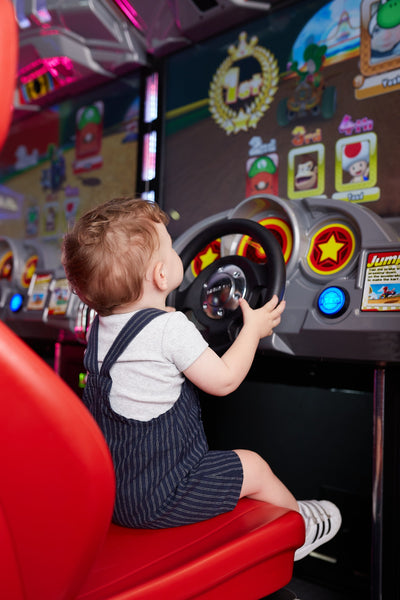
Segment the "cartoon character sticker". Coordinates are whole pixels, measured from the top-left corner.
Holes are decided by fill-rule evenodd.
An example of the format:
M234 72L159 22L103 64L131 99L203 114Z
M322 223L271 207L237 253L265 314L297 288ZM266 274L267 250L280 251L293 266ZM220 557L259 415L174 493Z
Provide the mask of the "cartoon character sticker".
M348 143L342 147L342 166L344 171L348 172L350 179L349 183L363 183L369 180L369 156L370 158L369 143L366 139L362 141Z
M380 189L376 187L377 177L377 135L373 132L362 134L339 139L336 144L335 173L335 185L337 192L333 194L333 198L359 203L378 200L380 196Z
M360 74L356 76L353 82L356 98L361 99L393 91L400 90L400 3L396 0L363 0L361 4L360 64Z
M276 153L253 158L249 158L246 165L247 176L246 179L246 198L262 193L266 193L278 195L278 155Z
M76 136L75 149L76 159L73 165L74 174L102 167L103 161L102 156L100 155L102 143L103 117L104 113L104 103L100 100L91 105L82 107L78 111L76 117Z
M321 115L324 119L328 119L332 118L336 110L336 88L332 87L326 87L321 71L324 63L327 46L311 43L305 49L303 54L304 64L300 69L297 60L290 64L290 70L296 75L296 83L292 96L282 99L278 106L277 119L279 125L284 126L294 119L309 116L316 116Z
M288 153L288 197L291 199L299 199L310 196L318 196L324 194L325 184L325 149L323 144L318 143L309 145L305 147L293 149Z

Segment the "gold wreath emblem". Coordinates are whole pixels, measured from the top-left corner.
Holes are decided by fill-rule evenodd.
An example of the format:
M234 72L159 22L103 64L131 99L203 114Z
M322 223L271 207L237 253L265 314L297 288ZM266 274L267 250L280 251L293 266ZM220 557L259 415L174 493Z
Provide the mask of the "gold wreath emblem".
M241 131L247 131L250 127L255 128L258 122L269 107L278 88L279 72L277 61L271 52L261 46L257 46L258 39L255 35L247 44L247 34L243 31L239 36L239 46L231 46L228 50L229 55L216 72L210 85L209 94L209 109L215 121L229 134ZM262 80L259 93L249 104L236 110L227 105L224 98L224 83L229 71L235 63L248 56L253 56L260 64L262 76Z

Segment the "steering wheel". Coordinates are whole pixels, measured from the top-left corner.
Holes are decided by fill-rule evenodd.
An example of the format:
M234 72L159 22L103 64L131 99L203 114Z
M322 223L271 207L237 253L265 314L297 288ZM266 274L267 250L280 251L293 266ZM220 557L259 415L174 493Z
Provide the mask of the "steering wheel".
M277 240L269 230L254 221L243 219L224 219L215 222L195 236L180 254L185 272L195 256L209 243L218 238L228 234L246 234L260 244L266 255L266 263L257 264L242 256L234 255L222 257L206 267L190 284L171 293L169 300L177 309L187 313L214 350L219 351L226 349L234 340L239 332L242 324L242 315L238 300L243 296L254 309L269 301L275 294L282 301L285 288L286 271L282 250Z

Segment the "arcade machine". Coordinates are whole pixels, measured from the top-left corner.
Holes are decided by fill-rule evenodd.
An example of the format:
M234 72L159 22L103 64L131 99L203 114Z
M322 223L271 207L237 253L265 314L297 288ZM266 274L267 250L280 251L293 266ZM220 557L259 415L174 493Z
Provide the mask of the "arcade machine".
M38 323L42 321L42 312L46 304L48 288L55 269L59 261L59 249L55 244L36 240L18 240L6 237L0 237L0 288L1 298L0 302L2 319L12 324L17 333L23 333L19 324L25 319L27 315L31 316L30 321Z
M263 261L263 252L246 231L225 230L224 222L242 218L260 222L278 238L286 261L286 310L273 336L262 341L252 371L239 389L227 399L203 397L203 413L210 442L214 448L250 447L261 454L297 497L328 497L341 507L345 522L340 534L318 553L295 565L295 576L341 591L346 599L399 597L396 567L400 560L397 547L399 490L398 403L400 346L399 289L399 235L387 217L399 215L397 167L393 155L398 128L390 121L398 102L398 54L380 52L379 43L389 33L398 32L399 5L390 14L398 19L374 28L395 5L364 0L345 4L334 0L330 2L297 2L168 57L164 69L165 102L161 207L171 216L170 232L189 269L187 292L178 293L177 299L211 341L222 346L230 341L239 327L236 295L250 294L256 303L260 285L259 271L230 258L232 254Z
M58 296L56 301L54 288L57 281L56 277L60 270L60 253L59 246L55 241L31 240L19 240L3 237L0 240L0 303L1 319L16 333L34 348L50 365L54 367L55 349L55 344L60 334L60 325L66 326L57 315L56 327L52 327L53 315L63 314L64 306ZM69 293L65 292L63 297L66 302L69 298ZM66 330L70 329L69 325Z
M192 319L215 349L220 352L233 340L241 323L237 299L244 295L254 307L284 287L287 306L281 323L271 336L261 340L253 370L238 391L226 398L212 398L202 395L203 415L211 447L247 447L257 450L269 461L297 496L324 495L341 506L344 525L336 538L305 560L295 565L295 588L302 577L341 591L345 597L377 599L393 587L398 554L396 536L399 524L397 513L399 459L397 441L399 422L396 390L399 384L397 365L400 358L400 251L398 234L389 224L368 209L358 205L320 198L306 198L294 204L276 196L263 194L244 200L233 209L202 220L179 237L173 244L185 264L184 284L168 300ZM260 223L280 246L286 265L286 284L272 264L274 249L252 232L251 223ZM64 327L74 331L81 342L95 314L79 301ZM50 314L66 291L59 280L49 305L49 319L58 317ZM204 267L204 255L214 253L214 261Z
M334 586L344 582L357 598L371 590L372 598L379 598L395 585L394 576L398 555L396 547L399 455L397 440L399 422L397 399L399 383L397 365L400 358L400 250L398 234L390 225L371 211L358 205L324 198L306 198L293 204L276 196L260 194L245 200L232 210L204 219L180 236L174 243L187 268L183 291L174 300L196 323L213 345L223 347L233 339L241 320L236 297L244 295L257 306L259 287L268 286L268 270L264 271L264 283L247 270L246 258L260 263L266 269L264 251L243 226L248 219L259 222L279 240L286 263L286 310L273 335L262 340L253 371L238 391L226 400L204 398L204 414L210 438L216 447L255 447L267 460L271 458L286 482L298 494L327 494L342 508L344 519L343 531L316 556L310 558L296 569L298 574L328 580ZM200 260L212 252L216 260L202 269ZM330 482L324 489L310 485L315 476L320 482ZM292 440L287 449L282 448L282 436ZM240 223L233 235L228 222ZM338 436L330 445L324 437ZM283 424L292 418L297 421L288 427ZM328 395L338 404L327 405ZM244 409L250 412L249 418L242 413ZM317 429L323 429L322 439Z

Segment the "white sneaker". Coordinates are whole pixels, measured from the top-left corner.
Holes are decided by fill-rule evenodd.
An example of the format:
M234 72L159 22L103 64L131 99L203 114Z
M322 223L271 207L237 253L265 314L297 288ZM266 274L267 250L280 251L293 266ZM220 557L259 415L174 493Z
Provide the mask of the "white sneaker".
M300 548L296 550L294 558L295 561L302 559L310 553L316 548L332 539L336 534L340 528L342 521L340 511L332 502L324 500L320 501L314 500L309 501L298 501L300 512L305 521L306 531L305 543Z

